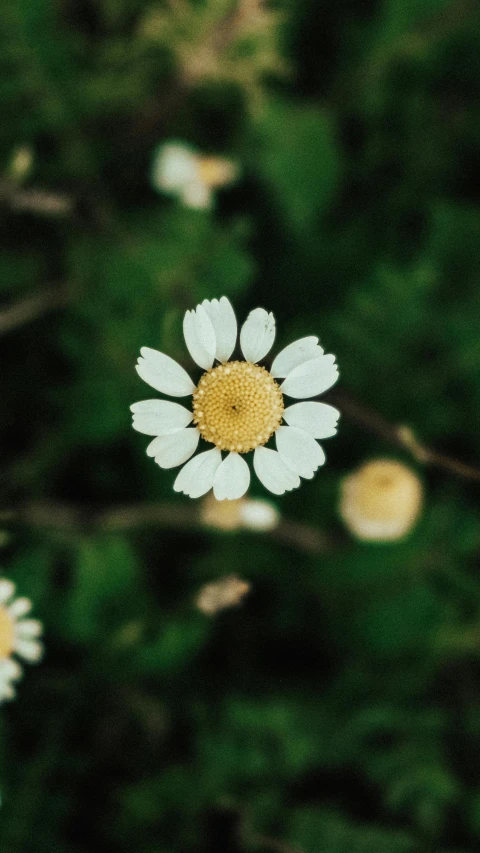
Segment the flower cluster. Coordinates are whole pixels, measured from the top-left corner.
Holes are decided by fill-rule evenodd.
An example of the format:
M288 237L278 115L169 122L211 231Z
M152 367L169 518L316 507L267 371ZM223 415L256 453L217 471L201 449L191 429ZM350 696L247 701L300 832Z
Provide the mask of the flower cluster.
M317 440L335 435L339 412L330 405L310 400L333 385L339 377L334 355L326 354L314 336L302 338L284 348L275 358L269 370L259 364L271 350L275 336L275 318L262 308L253 309L241 329L239 339L244 360L230 360L237 344L237 322L233 308L226 297L204 302L185 314L183 326L186 345L192 358L204 372L196 385L185 370L169 356L148 347L142 348L136 369L140 377L158 392L174 397L191 397L189 409L171 401L149 399L131 405L134 429L153 438L146 451L161 468L169 468L184 465L174 483L174 489L196 499L212 489L217 500L241 498L247 491L250 481L250 470L244 458L245 453L253 451L253 468L265 488L277 495L298 487L301 477L311 479L318 467L325 463L325 455ZM193 458L201 437L212 447ZM264 446L275 434L276 450ZM286 405L285 396L304 401Z

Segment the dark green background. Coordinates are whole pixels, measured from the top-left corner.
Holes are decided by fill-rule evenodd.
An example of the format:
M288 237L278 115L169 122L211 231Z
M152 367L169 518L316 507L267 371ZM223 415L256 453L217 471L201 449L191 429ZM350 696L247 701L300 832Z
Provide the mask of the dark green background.
M355 543L337 515L340 478L368 458L384 454L416 464L398 448L344 415L338 437L325 443L328 461L316 478L277 502L285 519L316 528L326 542L316 554L261 534L223 534L201 529L191 521L192 503L172 493L173 472L162 472L145 454L146 439L130 429L129 404L150 395L133 370L140 346L153 346L188 364L180 330L183 312L202 299L228 295L241 317L260 304L277 315L278 347L301 335L316 334L341 365L340 391L397 425L408 423L423 442L472 464L479 460L480 380L480 8L467 0L290 0L242 36L225 16L235 2L148 3L138 0L5 0L1 12L0 120L0 299L4 310L47 291L47 308L31 321L0 329L1 565L46 624L46 661L27 672L16 701L2 709L0 723L0 853L474 853L480 846L480 550L479 485L435 468L422 469L427 498L423 518L408 541L386 546ZM212 214L185 210L149 185L152 152L170 137L237 159L243 168L240 184L220 194ZM208 621L191 603L201 584L235 571L254 586L243 607ZM32 189L69 196L74 207L67 217L18 210L18 194ZM103 512L119 504L137 507L161 503L157 524L129 518L107 524ZM186 74L185 56L196 56L213 32L218 63L208 74ZM10 174L14 151L25 144L35 152L34 168L21 186ZM164 25L147 29L156 8ZM173 11L185 5L185 17L172 25Z

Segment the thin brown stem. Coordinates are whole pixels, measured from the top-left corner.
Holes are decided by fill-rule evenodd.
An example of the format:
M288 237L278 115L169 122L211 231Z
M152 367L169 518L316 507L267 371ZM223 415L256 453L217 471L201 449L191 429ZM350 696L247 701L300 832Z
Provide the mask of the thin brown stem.
M353 422L383 439L400 447L409 453L415 460L421 464L437 468L464 479L480 482L480 469L437 451L423 444L408 425L396 425L391 423L375 411L360 404L342 392L335 392L330 395L330 399L340 408L343 414Z
M0 524L15 525L61 533L112 532L135 530L151 527L174 530L195 531L203 528L198 505L180 505L167 503L150 503L103 508L44 501L27 503L14 509L0 512ZM292 521L283 519L268 535L275 541L307 553L323 553L331 548L332 544L324 534L313 527Z
M0 335L13 331L22 326L55 309L64 306L69 300L70 296L66 288L58 287L52 287L30 295L8 307L0 311Z
M251 843L256 847L257 847L272 851L275 853L304 853L297 847L293 846L285 841L261 834L255 834L250 839Z

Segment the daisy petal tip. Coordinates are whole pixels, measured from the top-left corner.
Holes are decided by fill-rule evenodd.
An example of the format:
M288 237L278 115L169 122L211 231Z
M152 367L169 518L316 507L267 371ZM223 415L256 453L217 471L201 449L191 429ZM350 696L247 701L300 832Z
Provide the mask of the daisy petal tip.
M335 355L323 355L307 361L297 366L288 374L280 387L283 393L295 399L302 399L314 397L324 392L334 385L339 378L338 369L335 363Z
M293 471L304 479L312 479L316 471L325 461L325 455L323 450L311 434L297 427L283 426L276 431L276 441L277 449L284 463Z
M275 319L273 313L268 313L264 308L258 308L251 311L242 327L240 334L240 343L242 351L246 360L255 363L264 358L270 350L274 342L276 330L275 325Z
M300 485L300 477L290 468L285 463L277 451L267 448L261 446L256 449L253 461L254 469L259 479L267 490L277 495L281 495L296 488Z
M215 299L210 301L204 300L202 305L212 324L215 332L216 343L215 356L217 360L223 363L229 359L235 347L237 338L237 323L235 313L227 297L221 297L220 300Z
M221 463L221 452L217 447L211 450L203 452L195 456L184 465L177 476L173 486L175 492L182 492L191 498L197 498L202 496L212 489L215 474L217 469Z
M231 452L223 461L216 471L213 482L214 495L217 500L233 500L241 498L246 492L250 483L250 472L247 464L243 458L237 453Z
M194 428L184 428L177 432L169 435L159 436L147 448L154 457L156 463L162 468L167 469L177 467L188 461L195 452L199 441L200 435L198 431Z
M214 361L216 349L216 336L213 324L204 306L200 303L195 310L190 310L185 313L183 324L183 329L186 346L193 360L201 367L206 370L212 367Z
M318 337L314 336L310 336L296 340L287 346L277 354L272 364L271 373L274 378L285 377L294 369L305 362L322 356L324 352L318 343Z

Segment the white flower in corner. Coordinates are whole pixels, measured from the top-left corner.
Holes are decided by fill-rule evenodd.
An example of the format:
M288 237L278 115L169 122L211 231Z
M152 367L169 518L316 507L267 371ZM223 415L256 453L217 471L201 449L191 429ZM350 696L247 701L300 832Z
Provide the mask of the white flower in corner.
M180 365L165 354L146 347L142 348L136 369L141 378L159 392L175 397L190 397L191 401L189 408L164 400L146 400L132 405L134 428L145 435L156 436L146 449L161 468L170 468L185 464L175 480L174 489L196 499L212 489L217 500L241 498L246 492L250 481L250 470L243 456L253 450L253 467L262 484L274 494L280 495L299 486L301 477L310 479L325 460L324 452L316 440L335 435L339 412L330 405L309 400L286 406L285 396L298 400L315 397L332 386L339 377L334 355L325 354L314 336L302 338L284 348L275 358L269 370L258 364L270 352L275 336L275 318L261 307L252 311L240 330L240 346L245 360L229 361L237 343L237 322L232 306L225 296L219 300L205 301L194 310L186 312L183 325L185 341L192 358L204 371L197 385ZM212 448L193 457L201 436ZM264 446L275 433L276 450Z
M0 582L0 702L15 698L14 682L21 678L22 669L15 656L31 663L36 662L40 659L43 653L43 646L39 639L42 633L42 625L38 620L24 618L31 608L31 602L25 598L17 598L12 600L15 590L14 583L4 578Z
M170 195L176 195L188 207L195 209L208 209L212 206L214 190L231 184L238 178L238 168L236 164L226 158L200 154L193 148L181 142L169 142L159 148L154 158L152 173L152 182L155 188Z

